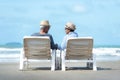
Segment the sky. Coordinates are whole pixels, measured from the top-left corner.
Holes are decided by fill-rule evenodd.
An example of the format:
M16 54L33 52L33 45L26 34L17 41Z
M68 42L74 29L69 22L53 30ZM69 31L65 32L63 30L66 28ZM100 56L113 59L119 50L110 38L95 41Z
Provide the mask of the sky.
M65 34L64 28L66 23L70 21L71 22L73 22L76 26L76 31L79 35L79 37L84 37L89 36L93 37L95 46L96 45L120 45L120 20L120 0L0 0L0 44L5 44L9 42L18 42L23 43L23 37L31 35L32 33L39 32L40 22L42 20L49 20L51 27L49 33L52 34L55 42L56 43L60 44Z

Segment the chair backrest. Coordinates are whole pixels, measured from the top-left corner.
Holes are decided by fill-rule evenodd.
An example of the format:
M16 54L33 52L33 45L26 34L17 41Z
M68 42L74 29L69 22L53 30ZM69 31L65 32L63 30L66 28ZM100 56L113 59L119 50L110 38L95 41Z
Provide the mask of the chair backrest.
M78 38L73 38L69 39L67 43L66 54L66 59L71 59L75 60L82 59L88 59L92 58L92 54L93 44L93 38L91 37L76 37Z
M50 41L49 37L45 37L31 36L25 36L24 39L24 43L23 41L24 45L24 49L25 57L28 59L47 59L48 58L49 60L50 56L50 50L51 52L50 47Z

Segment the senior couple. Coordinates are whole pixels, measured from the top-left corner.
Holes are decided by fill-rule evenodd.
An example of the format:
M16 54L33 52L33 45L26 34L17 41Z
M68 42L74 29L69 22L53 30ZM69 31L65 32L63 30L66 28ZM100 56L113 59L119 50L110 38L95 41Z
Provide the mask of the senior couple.
M51 34L48 34L49 28L50 30L50 25L48 20L44 20L40 22L40 32L32 34L31 36L48 36L50 38L51 48L52 49L58 49L62 50L66 49L67 42L69 38L74 37L78 37L78 34L75 32L74 32L76 28L75 24L74 24L71 22L67 22L65 26L65 30L66 34L64 37L62 42L61 45L59 45L55 44L53 38Z

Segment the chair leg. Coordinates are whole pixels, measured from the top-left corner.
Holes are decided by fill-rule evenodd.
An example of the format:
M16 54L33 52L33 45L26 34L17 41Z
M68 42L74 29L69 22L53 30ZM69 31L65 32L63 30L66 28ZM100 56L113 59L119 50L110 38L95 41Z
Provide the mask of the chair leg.
M28 59L25 59L24 64L24 66L27 70L29 66L29 62Z
M24 54L23 50L21 50L20 59L20 64L19 69L22 70L24 69Z
M96 71L97 71L96 62L95 57L93 60L93 70Z
M93 68L93 63L91 62L87 62L87 68Z
M57 57L56 62L56 69L61 69L61 51L59 50L57 50L57 54L56 59Z
M97 71L96 60L96 55L94 53L93 58L93 70L96 71Z
M61 69L62 61L62 57L61 59L62 55L62 51L60 51L59 58L59 69Z
M67 70L65 68L65 55L63 51L62 52L61 56L62 60L61 63L62 61L61 65L62 71L63 71Z
M58 50L56 50L56 53L55 62L56 60L55 65L55 69L59 69L60 67L60 51Z
M97 71L96 63L93 63L93 70L96 71Z
M53 50L51 56L52 56L51 61L51 71L54 71L55 69L55 50Z
M24 69L24 59L23 61L21 58L20 63L19 69L22 70Z

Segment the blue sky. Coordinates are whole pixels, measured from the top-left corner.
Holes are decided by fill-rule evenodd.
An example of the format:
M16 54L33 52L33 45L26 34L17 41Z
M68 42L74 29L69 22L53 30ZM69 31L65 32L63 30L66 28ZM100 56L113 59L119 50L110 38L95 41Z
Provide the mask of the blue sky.
M64 28L64 24L65 26L66 22L71 21L76 24L77 28L76 32L78 33L80 37L83 36L92 36L94 39L94 44L97 45L120 45L120 29L119 31L120 25L120 0L58 0L60 1L56 0L0 0L0 44L4 44L8 42L18 42L22 43L23 37L27 35L30 35L35 32L39 32L39 22L42 20L49 20L51 25L51 29L50 29L49 33L52 34L54 39L56 43L61 43L62 40L64 35L65 35Z

